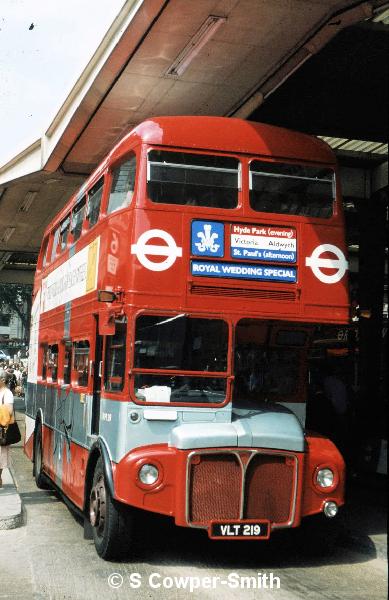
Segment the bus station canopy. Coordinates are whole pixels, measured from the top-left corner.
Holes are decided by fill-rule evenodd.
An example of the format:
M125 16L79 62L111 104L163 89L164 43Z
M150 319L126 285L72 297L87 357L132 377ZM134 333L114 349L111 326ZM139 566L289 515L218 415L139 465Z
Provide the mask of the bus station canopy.
M216 115L246 118L264 104L270 103L272 94L340 32L353 25L373 21L386 9L383 0L360 2L353 0L275 0L198 0L192 3L185 0L127 0L55 117L40 138L0 168L0 270L18 254L30 257L38 251L44 229L53 216L116 142L134 126L151 116L176 115Z

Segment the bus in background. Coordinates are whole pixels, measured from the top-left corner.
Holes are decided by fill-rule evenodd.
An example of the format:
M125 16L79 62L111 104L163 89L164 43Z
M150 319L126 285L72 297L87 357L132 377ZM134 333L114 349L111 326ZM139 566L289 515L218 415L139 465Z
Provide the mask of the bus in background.
M53 485L84 514L84 535L93 537L98 555L107 559L131 553L136 508L171 516L179 526L205 529L211 539L267 539L275 529L299 526L302 518L319 512L333 518L344 501L344 460L331 441L304 428L307 387L307 354L313 330L318 323L347 324L349 311L343 217L335 157L327 145L315 138L268 125L219 117L161 117L144 121L119 142L46 229L35 276L27 399L25 452L34 463L35 483Z

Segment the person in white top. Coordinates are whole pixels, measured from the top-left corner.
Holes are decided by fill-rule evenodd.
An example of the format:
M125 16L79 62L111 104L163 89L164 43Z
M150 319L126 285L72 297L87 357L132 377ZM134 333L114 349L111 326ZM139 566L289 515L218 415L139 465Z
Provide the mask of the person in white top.
M0 426L7 426L13 422L13 405L14 401L12 393L6 385L8 377L7 373L4 371L0 371ZM8 445L4 446L0 445L0 489L2 486L2 470L9 467L10 458L9 447Z
M16 378L17 386L20 386L21 384L21 372L18 364L16 364L14 370L14 374Z

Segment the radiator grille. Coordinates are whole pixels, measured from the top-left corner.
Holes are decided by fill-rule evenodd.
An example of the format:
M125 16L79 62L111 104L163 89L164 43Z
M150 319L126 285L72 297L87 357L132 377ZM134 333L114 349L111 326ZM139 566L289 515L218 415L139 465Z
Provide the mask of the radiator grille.
M192 456L188 474L189 479L188 518L195 525L207 525L214 520L254 519L268 520L272 523L282 524L290 521L293 507L294 489L295 459L281 455L259 453L252 457L247 466L245 459L241 463L235 453L200 453ZM244 498L241 491L243 479L245 488Z
M190 521L198 523L203 523L211 520L234 519L239 519L241 480L241 469L237 457L231 454L212 454L195 457L201 461L197 464L191 464L190 471Z
M245 518L252 519L268 519L272 522L277 523L283 523L289 520L291 509L291 503L293 488L293 474L294 470L293 463L288 465L288 460L282 456L258 455L251 460L247 470L245 496L246 500L245 513Z
M288 301L296 301L296 293L293 291L260 289L240 288L236 288L213 286L192 285L190 288L190 292L195 295L205 295L229 297L239 297L261 299Z

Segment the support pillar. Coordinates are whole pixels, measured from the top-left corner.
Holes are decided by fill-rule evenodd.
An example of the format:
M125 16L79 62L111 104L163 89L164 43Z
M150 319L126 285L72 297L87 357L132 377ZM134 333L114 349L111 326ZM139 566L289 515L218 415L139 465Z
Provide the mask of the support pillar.
M358 209L359 217L359 303L360 309L369 309L371 313L371 318L361 318L359 322L359 382L360 386L357 410L358 434L362 440L380 440L385 434L385 392L383 388L384 358L383 319L384 286L385 282L385 252L388 229L387 213L388 209L388 197L387 188L375 192L369 200L360 201Z

